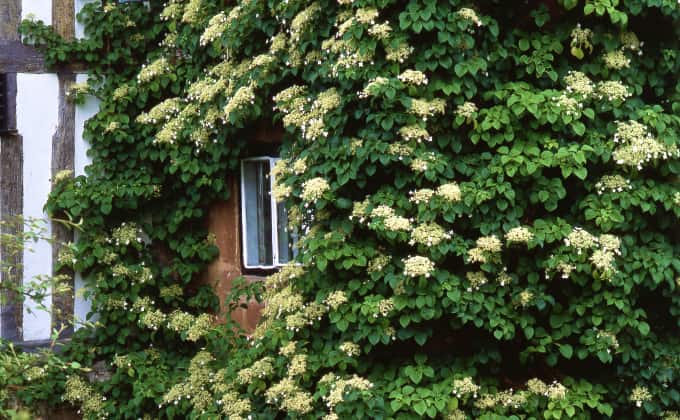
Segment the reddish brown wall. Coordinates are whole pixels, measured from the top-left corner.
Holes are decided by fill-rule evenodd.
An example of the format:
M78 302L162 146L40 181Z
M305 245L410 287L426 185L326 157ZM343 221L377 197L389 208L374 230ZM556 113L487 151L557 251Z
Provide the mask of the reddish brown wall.
M240 246L240 198L238 181L235 177L230 182L231 195L229 200L216 203L209 209L208 220L208 230L216 236L219 255L208 267L204 275L204 282L213 286L217 295L223 304L231 288L233 280L242 275ZM254 329L259 319L261 306L257 302L253 301L248 304L248 309L238 309L231 313L231 318L238 322L242 327L249 331ZM261 281L262 277L250 276L244 276L250 281ZM224 316L226 308L222 306L222 316Z

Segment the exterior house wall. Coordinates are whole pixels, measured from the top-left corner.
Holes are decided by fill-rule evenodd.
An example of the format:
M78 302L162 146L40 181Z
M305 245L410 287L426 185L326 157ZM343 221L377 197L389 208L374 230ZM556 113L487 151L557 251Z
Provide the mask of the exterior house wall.
M239 182L235 178L230 181L231 194L229 200L215 204L210 208L208 216L208 230L215 235L219 254L217 258L208 266L203 276L203 282L211 285L222 303L224 303L232 287L234 279L243 275L242 264L240 223L240 199ZM255 301L250 301L247 309L239 308L227 315L225 306L222 307L222 316L229 316L248 331L253 331L259 320L262 306ZM261 281L263 277L246 275L246 279L250 281Z
M17 118L17 131L0 139L0 183L3 187L0 202L0 216L4 219L17 215L44 218L43 208L50 190L53 176L62 170L73 170L76 176L85 174L85 168L90 162L87 154L88 142L83 137L84 123L98 111L99 104L95 98L89 98L82 104L76 105L66 99L65 95L71 83L87 81L87 76L67 67L55 73L46 68L40 54L31 48L21 45L17 29L22 18L33 18L51 24L58 33L67 38L84 38L84 27L74 19L84 5L96 0L4 0L0 6L0 73L12 74L15 81L15 106L13 110ZM210 231L215 234L220 255L205 271L201 281L213 286L223 303L234 279L242 275L251 281L261 281L262 277L248 274L242 270L239 178L235 176L230 182L232 194L230 200L214 204L209 210L207 220ZM91 307L79 292L73 294L49 296L45 303L53 312L37 311L37 304L30 302L1 308L0 335L21 342L39 342L49 339L51 330L76 319L76 329L79 321L85 321ZM0 279L25 284L36 276L52 274L52 264L59 252L59 246L44 242L35 245L32 252L26 251L19 262L25 268L14 278ZM238 309L229 315L223 310L223 316L230 316L248 330L252 330L259 319L261 305L250 301L247 309ZM261 130L253 134L252 141L262 144L280 142L280 134ZM78 239L57 223L48 227L59 242ZM79 273L71 273L74 291L84 288L84 282Z
M86 80L86 76L66 67L55 73L47 70L40 54L32 48L21 45L17 27L22 19L31 18L53 25L55 31L66 38L83 35L82 26L75 21L75 16L83 5L92 0L4 0L0 6L0 73L7 74L10 85L9 93L10 121L14 120L16 130L0 135L0 216L4 221L20 215L45 220L47 232L55 238L55 244L42 241L32 245L15 262L21 269L14 275L0 280L24 285L36 277L53 274L53 262L59 251L59 243L73 240L73 234L61 225L49 223L43 211L55 174L63 170L72 170L77 175L84 174L84 168L89 162L86 153L88 146L83 136L84 123L98 111L98 101L89 97L83 105L77 105L67 99L66 93L72 83ZM49 339L52 330L86 318L91 306L79 293L49 295L43 303L50 311L38 310L37 304L28 300L23 303L6 304L0 310L0 335L18 342L39 343ZM78 273L70 273L75 291L85 285Z

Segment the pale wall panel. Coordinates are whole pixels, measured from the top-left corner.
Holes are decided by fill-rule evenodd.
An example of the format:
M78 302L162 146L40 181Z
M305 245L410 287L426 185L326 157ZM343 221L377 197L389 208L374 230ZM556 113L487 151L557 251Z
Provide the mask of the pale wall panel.
M17 74L17 128L23 139L23 150L24 156L23 173L24 189L23 208L25 217L47 219L43 209L51 187L51 161L52 139L58 123L59 91L59 83L56 74ZM42 241L31 245L31 249L25 250L23 255L24 269L24 284L38 276L52 275L52 248L50 242ZM25 301L23 313L23 339L29 341L49 338L51 326L51 314L45 311L38 310L35 302ZM51 305L51 295L44 302L47 306ZM49 236L49 222L47 226Z
M87 96L85 102L76 106L75 127L74 145L75 149L74 158L74 164L75 176L84 175L85 173L84 168L91 163L91 159L87 155L87 151L89 147L89 143L83 136L85 122L99 111L99 100L92 96ZM87 315L91 309L91 302L83 297L85 283L80 273L75 273L74 285L76 292L74 306L74 313L76 324L76 329L80 327L82 322L88 320ZM78 74L76 77L76 83L82 83L87 81L87 74ZM88 321L94 321L97 317L93 317Z
M75 14L76 18L75 25L75 37L81 39L85 37L84 30L84 25L78 21L77 16L78 14L86 4L96 2L100 0L75 0L74 4L75 6Z
M21 15L22 19L32 18L36 20L42 20L45 24L50 25L52 22L52 0L22 0Z

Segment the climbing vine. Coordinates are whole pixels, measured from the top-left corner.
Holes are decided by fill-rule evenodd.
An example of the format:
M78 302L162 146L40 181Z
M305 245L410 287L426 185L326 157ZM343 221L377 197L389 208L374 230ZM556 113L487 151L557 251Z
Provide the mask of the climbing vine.
M87 367L104 361L111 375L98 381L73 373L51 387L50 402L69 401L88 417L261 418L540 418L678 418L680 349L679 139L680 135L680 8L675 0L545 0L516 4L497 1L390 0L244 1L173 0L163 3L89 4L80 13L88 38L67 43L40 22L23 22L25 40L41 48L50 64L81 62L89 71L88 84L73 87L75 101L89 93L101 99L101 111L86 124L93 162L85 175L59 182L47 205L52 215L82 222L82 234L71 248L73 268L86 276L98 324L77 332L65 354ZM228 185L255 129L265 127L285 132L273 195L288 206L291 227L301 235L296 261L259 284L234 288L230 301L235 306L244 295L266 300L262 321L251 335L239 332L231 322L215 327L216 297L196 280L218 251L204 224L207 207L229 197Z

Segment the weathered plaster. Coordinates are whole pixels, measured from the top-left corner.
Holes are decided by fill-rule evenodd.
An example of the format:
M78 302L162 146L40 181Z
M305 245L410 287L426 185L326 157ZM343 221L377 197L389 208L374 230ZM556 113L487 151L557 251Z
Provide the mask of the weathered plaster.
M84 26L82 23L78 22L77 17L78 14L86 4L94 2L99 0L74 0L75 15L75 38L81 39L85 37Z
M208 218L208 230L215 235L219 253L218 258L209 265L204 275L204 282L212 286L223 305L230 290L231 290L233 280L242 275L240 245L240 197L237 179L233 178L230 183L231 193L230 200L216 203L210 208ZM237 309L230 314L231 318L238 322L246 330L253 331L259 319L261 306L256 301L248 302L248 309ZM259 281L263 279L253 276L245 276L251 281ZM226 308L223 306L221 317L226 316Z
M21 19L31 19L43 21L46 25L52 25L52 0L23 0L21 7Z
M76 105L75 110L74 156L74 176L85 175L85 167L91 163L91 159L87 155L87 151L89 147L89 142L83 137L85 122L99 111L99 100L92 96L87 96L82 104ZM74 284L74 288L76 291L74 303L74 316L76 324L75 328L78 329L84 321L93 321L96 317L88 319L87 316L91 309L91 301L83 296L85 283L80 273L75 273ZM87 81L87 74L76 74L76 83L82 83ZM77 240L77 235L73 240Z
M23 167L24 192L23 197L23 213L25 217L47 219L43 207L50 191L51 165L52 152L51 141L58 123L59 91L59 80L56 74L17 74L17 128L23 139L23 152L26 157ZM23 255L24 269L24 284L38 276L50 275L52 271L52 248L50 242L40 241L32 245L32 250L25 250ZM48 312L39 310L35 302L28 300L23 303L23 340L37 340L50 338L51 317ZM48 308L51 304L51 295L44 302ZM48 222L47 231L49 236L50 230Z

